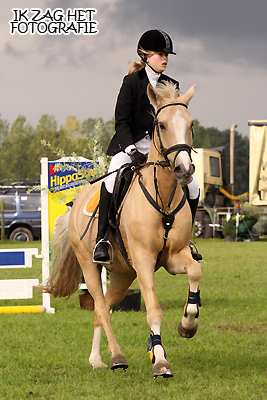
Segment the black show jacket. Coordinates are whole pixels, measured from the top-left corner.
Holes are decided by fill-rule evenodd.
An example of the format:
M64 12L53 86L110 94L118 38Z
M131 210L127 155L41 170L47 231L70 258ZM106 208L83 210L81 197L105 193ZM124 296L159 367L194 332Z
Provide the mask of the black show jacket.
M107 150L107 154L112 156L121 151L124 151L128 146L137 142L148 134L152 137L153 119L152 112L153 108L149 101L147 94L147 85L150 83L144 67L142 70L125 76L117 100L115 112L115 133ZM170 81L176 84L178 90L179 88L179 83L166 75L162 74L159 78L158 82L164 81Z

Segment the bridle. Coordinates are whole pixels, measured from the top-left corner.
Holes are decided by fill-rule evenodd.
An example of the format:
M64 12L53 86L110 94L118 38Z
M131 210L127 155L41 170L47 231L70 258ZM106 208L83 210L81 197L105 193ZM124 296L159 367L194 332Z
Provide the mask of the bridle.
M187 110L187 105L183 103L176 102L174 103L170 103L166 104L159 108L155 114L154 115L154 127L156 127L156 130L159 141L160 146L160 150L159 153L163 156L165 160L169 167L171 165L169 160L167 156L171 153L176 152L174 159L174 162L181 151L185 151L188 153L191 163L192 161L191 155L192 147L186 144L177 144L166 149L165 148L162 142L162 140L160 134L159 123L158 118L157 118L160 112L165 108L172 106L182 106L186 108ZM153 142L156 149L156 145L154 139L154 134L153 137Z
M137 169L134 170L138 176L138 180L140 187L149 203L162 215L162 221L165 231L163 239L164 239L164 243L162 248L157 256L155 267L158 263L165 249L168 237L169 232L172 227L173 223L175 219L175 215L182 209L186 201L186 194L185 189L182 198L179 203L173 211L170 211L171 204L173 200L176 191L177 185L177 180L176 180L167 205L167 211L164 210L163 206L163 202L160 195L157 181L156 172L157 166L163 167L170 167L171 164L167 156L171 153L176 152L174 159L174 162L181 151L186 151L192 163L191 153L192 147L186 144L177 144L166 149L163 144L161 139L159 126L158 115L162 109L172 106L182 106L187 108L187 104L176 102L178 103L169 103L164 105L158 109L154 116L154 127L156 127L156 130L159 141L160 147L160 151L157 149L154 138L154 128L153 131L153 144L160 154L164 157L165 161L158 161L155 163L147 163L143 165L154 165L154 183L156 196L156 200L152 197L144 185L142 181L142 176L141 172ZM158 198L161 200L162 206L158 205Z

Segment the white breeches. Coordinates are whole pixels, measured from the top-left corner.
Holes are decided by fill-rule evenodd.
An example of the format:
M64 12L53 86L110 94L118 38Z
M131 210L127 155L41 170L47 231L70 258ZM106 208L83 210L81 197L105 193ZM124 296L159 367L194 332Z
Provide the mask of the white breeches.
M108 172L110 172L114 171L119 168L124 164L127 163L131 163L131 159L129 155L122 151L122 152L117 153L116 155L112 157ZM134 144L136 145L137 150L143 154L148 154L150 149L151 144L151 140L149 136L150 135L148 135L143 138ZM106 179L105 183L107 191L111 194L113 192L116 175L116 171L114 174L109 175Z

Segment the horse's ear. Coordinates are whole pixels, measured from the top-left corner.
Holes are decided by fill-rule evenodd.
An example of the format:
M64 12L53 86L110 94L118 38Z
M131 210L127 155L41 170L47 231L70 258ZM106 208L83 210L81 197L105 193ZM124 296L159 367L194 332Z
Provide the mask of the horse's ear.
M188 106L188 105L194 94L195 87L197 86L196 84L192 86L191 86L189 90L186 93L179 97L179 101L180 101Z
M157 108L159 103L161 102L163 98L158 94L151 84L150 82L147 87L147 94L149 99L151 103L155 109Z

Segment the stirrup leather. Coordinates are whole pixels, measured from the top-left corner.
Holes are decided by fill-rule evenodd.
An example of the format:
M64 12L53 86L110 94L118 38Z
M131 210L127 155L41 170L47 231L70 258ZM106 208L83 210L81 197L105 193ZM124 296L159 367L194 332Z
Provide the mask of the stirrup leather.
M92 262L95 263L103 265L108 265L113 264L113 262L114 252L113 247L110 241L103 238L98 241L94 248L92 258ZM102 242L104 242L108 244L111 249L111 256L110 260L106 261L99 261L95 260L94 255L95 257L95 253L97 246Z

